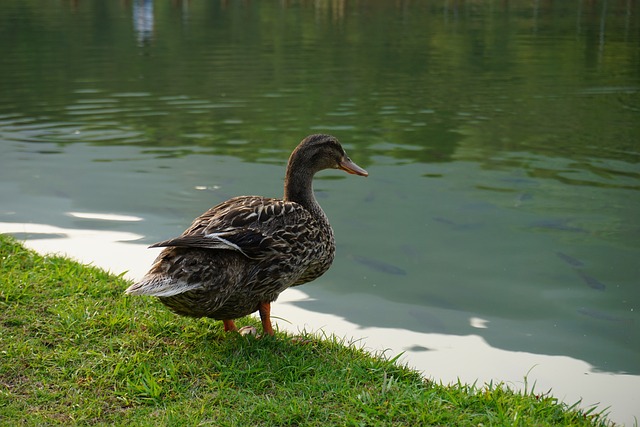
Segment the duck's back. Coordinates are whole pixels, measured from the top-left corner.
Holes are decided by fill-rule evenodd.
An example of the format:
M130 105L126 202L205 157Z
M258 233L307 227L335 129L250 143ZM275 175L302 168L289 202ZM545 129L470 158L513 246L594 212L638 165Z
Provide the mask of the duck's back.
M280 293L288 287L306 283L322 275L331 265L335 251L333 232L323 212L311 212L298 203L256 196L243 196L231 199L212 208L196 219L188 229L179 237L158 243L153 247L165 247L146 276L140 282L127 289L129 294L156 295L168 306L180 314L198 317L206 316L218 319L235 318L254 312L261 301L274 301Z

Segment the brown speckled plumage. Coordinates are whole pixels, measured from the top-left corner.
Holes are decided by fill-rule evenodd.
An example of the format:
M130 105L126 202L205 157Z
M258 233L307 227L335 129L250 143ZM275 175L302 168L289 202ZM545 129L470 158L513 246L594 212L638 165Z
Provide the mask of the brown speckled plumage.
M196 219L188 229L178 237L154 244L152 247L165 247L143 279L126 290L128 294L157 296L165 305L178 314L195 317L208 317L225 321L225 330L236 330L233 320L259 310L265 333L273 334L269 315L270 305L284 289L314 280L328 270L334 258L335 248L333 232L327 218L315 199L312 189L312 180L315 173L323 169L338 168L353 174L368 176L366 172L349 159L337 139L328 135L311 135L301 142L290 157L286 175L284 200L257 196L241 196L230 199L212 208Z

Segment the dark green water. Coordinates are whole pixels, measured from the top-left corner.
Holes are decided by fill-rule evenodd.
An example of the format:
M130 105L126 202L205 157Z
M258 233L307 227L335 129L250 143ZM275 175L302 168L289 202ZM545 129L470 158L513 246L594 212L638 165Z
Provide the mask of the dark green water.
M212 205L237 194L281 195L285 160L298 141L310 133L332 133L342 141L353 159L371 173L365 180L330 171L317 177L316 192L336 231L339 255L330 273L302 290L313 298L296 304L309 310L334 314L356 324L462 336L476 334L498 349L570 357L588 362L597 371L640 376L640 5L635 1L508 2L396 1L225 2L221 1L43 2L10 0L0 3L0 223L33 223L134 232L147 244L180 233L193 218ZM140 217L143 221L109 222L69 217L68 212L94 212ZM475 328L468 319L482 318L489 327ZM377 305L357 304L366 297L376 297Z

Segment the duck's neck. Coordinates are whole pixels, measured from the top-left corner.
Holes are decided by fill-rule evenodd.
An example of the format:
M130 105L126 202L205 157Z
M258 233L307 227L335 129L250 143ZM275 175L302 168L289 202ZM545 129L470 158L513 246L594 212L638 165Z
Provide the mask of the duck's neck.
M315 198L313 191L312 184L314 172L308 169L302 168L297 168L295 164L290 164L287 170L285 178L284 195L284 200L295 202L301 205L311 212L314 216L321 217L325 217L324 213Z

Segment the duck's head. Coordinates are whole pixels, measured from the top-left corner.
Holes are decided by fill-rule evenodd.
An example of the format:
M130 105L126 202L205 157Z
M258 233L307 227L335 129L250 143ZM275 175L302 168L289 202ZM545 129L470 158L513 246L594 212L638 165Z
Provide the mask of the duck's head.
M288 168L292 171L298 169L306 174L309 173L312 175L319 171L326 169L340 169L352 174L368 177L368 172L353 162L347 155L345 151L337 139L331 135L321 134L315 134L307 137L299 144L290 156Z

